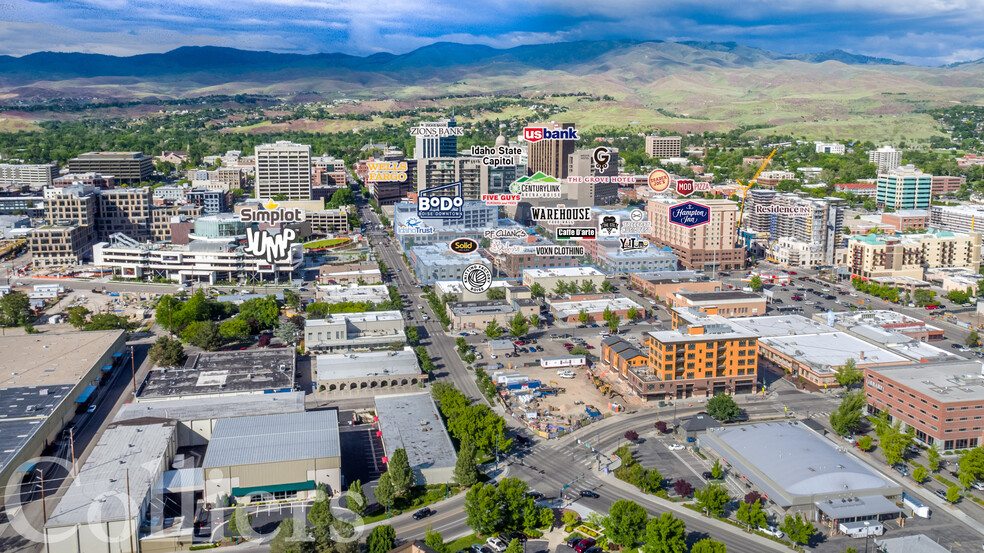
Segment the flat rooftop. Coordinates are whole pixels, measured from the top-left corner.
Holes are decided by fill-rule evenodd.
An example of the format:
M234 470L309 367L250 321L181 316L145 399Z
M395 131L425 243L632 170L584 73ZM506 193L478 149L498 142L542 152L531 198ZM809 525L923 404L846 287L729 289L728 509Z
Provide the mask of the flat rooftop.
M448 293L454 294L456 295L461 293L464 289L462 282L459 280L439 280L434 283L434 285L441 293L441 295ZM490 288L511 288L513 285L509 281L501 280L493 280L491 284Z
M523 270L523 275L528 274L533 278L556 277L571 277L604 276L604 273L594 267L586 266L580 266L576 267L538 268Z
M429 393L421 393L378 396L374 399L386 454L390 457L396 449L405 448L411 467L415 469L454 467L457 459L453 445L441 419L434 401Z
M174 399L155 401L145 401L123 404L113 421L118 422L147 417L185 421L204 420L248 416L300 412L304 412L304 391L269 394L257 394L245 396L223 396L209 398L206 402L198 398Z
M769 422L709 429L707 434L698 438L700 445L711 449L766 493L768 497L783 507L816 501L816 496L834 496L893 495L901 493L901 488L852 456L839 451L829 440L821 437L799 422Z
M402 351L381 351L366 353L336 354L317 355L317 380L320 381L371 377L380 376L418 376L422 373L415 353L410 347Z
M307 412L220 419L216 422L204 459L203 468L222 467L281 462L309 459L340 457L340 448L337 410L323 410Z
M345 322L353 323L366 322L391 321L402 321L402 315L400 311L377 311L373 312L364 312L342 313L331 314L324 319L308 319L305 323L306 327L328 326Z
M719 291L699 292L679 291L676 295L695 303L729 301L765 301L765 298L761 295L749 292L727 290L729 291Z
M779 351L801 363L808 364L819 372L833 372L852 358L858 365L904 363L906 358L844 332L834 333L768 337L760 339L760 344Z
M968 360L893 365L866 369L874 374L890 379L903 386L945 403L968 401L980 401L984 396L984 369L981 362Z
M0 358L0 388L23 386L44 386L56 384L76 384L86 375L124 333L121 329L107 331L77 332L54 334L48 333L0 337L0 350L3 354Z
M140 505L158 478L156 470L148 467L158 467L163 465L176 431L176 423L172 421L160 421L152 419L140 419L125 423L114 423L108 426L82 466L78 475L52 512L45 526L56 527L127 520L127 503L119 498L127 498L127 477L129 474L129 493L135 504ZM131 516L139 519L140 514L134 511Z
M68 395L75 386L70 384L65 385L31 386L0 388L0 472L4 471L8 464L29 441L55 409Z
M449 309L457 316L492 315L507 315L517 312L512 303L504 300L487 300L485 301L459 302L452 302L448 303Z
M203 352L190 356L184 367L168 368L158 368L150 371L139 392L138 400L155 399L194 395L241 393L274 390L292 391L294 385L295 353L294 348L279 348L274 349L227 352Z
M767 316L732 318L731 321L762 337L781 336L804 334L816 334L837 332L837 329L801 315L779 315L777 316Z
M613 311L618 311L627 310L634 307L638 310L642 311L642 306L628 298L623 296L619 296L611 299L583 300L561 301L549 301L550 308L565 317L578 314L582 309L590 313L603 312L607 307Z

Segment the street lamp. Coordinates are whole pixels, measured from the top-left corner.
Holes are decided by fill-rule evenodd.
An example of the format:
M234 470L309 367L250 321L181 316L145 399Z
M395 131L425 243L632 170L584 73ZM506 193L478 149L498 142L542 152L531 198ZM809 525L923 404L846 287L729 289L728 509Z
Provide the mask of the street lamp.
M868 553L868 543L870 534L869 531L870 521L864 521L865 531L865 553Z

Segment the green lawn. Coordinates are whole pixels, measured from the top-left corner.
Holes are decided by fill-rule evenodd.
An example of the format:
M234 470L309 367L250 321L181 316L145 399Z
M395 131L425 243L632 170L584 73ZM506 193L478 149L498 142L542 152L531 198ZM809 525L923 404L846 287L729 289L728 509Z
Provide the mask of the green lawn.
M467 549L474 544L482 544L485 542L475 534L470 534L446 544L447 550L453 553L463 549Z
M311 249L329 247L335 246L344 243L351 241L347 238L334 238L332 239L327 239L319 240L307 243L302 246L306 249Z

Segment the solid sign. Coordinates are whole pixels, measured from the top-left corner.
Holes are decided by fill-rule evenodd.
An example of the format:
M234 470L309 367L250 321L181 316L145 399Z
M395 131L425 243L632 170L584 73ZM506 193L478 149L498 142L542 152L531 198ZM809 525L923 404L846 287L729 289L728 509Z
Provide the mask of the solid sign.
M669 223L690 228L694 228L706 224L710 222L710 207L694 202L687 202L674 205L669 208Z
M670 176L668 172L662 169L654 169L649 175L648 184L651 189L656 192L663 192L667 190L670 184Z
M472 253L478 249L479 245L475 240L468 238L458 238L450 243L450 250L455 253L462 254Z

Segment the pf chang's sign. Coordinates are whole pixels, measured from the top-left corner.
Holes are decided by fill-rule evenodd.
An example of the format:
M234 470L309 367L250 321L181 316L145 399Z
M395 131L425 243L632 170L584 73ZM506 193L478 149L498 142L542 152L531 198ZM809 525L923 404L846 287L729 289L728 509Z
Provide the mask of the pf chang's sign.
M710 223L710 207L694 202L686 202L674 205L669 208L669 223L689 228L693 228Z
M681 196L686 197L692 194L696 191L709 191L710 187L708 183L699 181L697 182L691 179L680 179L676 181L676 193Z

